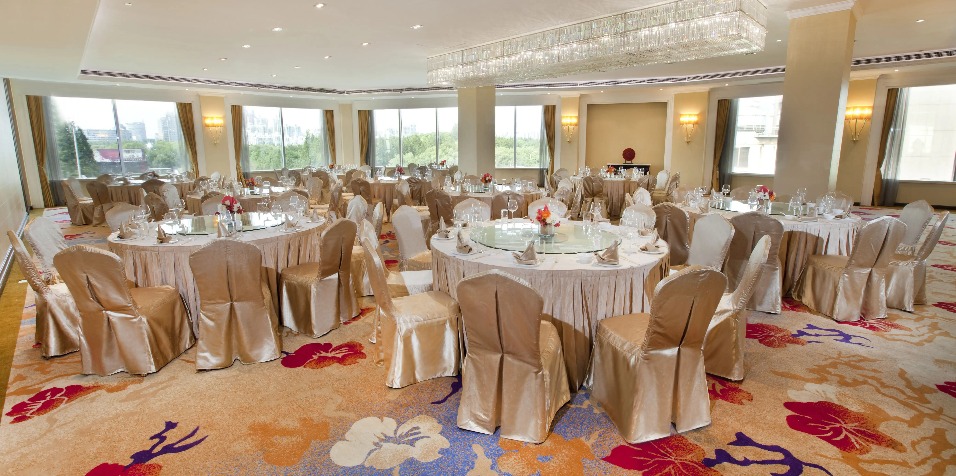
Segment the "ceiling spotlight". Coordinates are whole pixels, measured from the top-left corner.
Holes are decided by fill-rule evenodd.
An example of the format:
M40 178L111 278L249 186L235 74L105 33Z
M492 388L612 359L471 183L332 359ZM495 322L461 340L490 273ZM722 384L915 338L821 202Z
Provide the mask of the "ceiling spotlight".
M367 46L371 43L367 42L363 42L362 45L363 46Z
M273 79L274 78L277 77L277 74L272 74Z
M320 9L324 7L326 5L323 3L318 3L314 5L315 8Z
M410 28L414 30L418 30L424 27L420 24L417 24L410 27Z
M894 72L899 72L899 69L894 69Z
M228 58L224 57L222 57L218 60L223 61L227 61Z
M242 47L243 48L247 49L252 47L253 46L249 44L246 44L242 45Z
M208 68L202 68L203 71L208 71Z
M776 42L782 42L782 39L777 39Z
M918 23L922 23L926 21L923 19L919 19L915 22Z
M324 59L330 59L331 57L331 55L328 55L324 56Z
M126 1L125 6L131 6L134 4L131 2L127 2Z
M275 27L271 29L273 30L271 31L275 32L279 32L283 31L283 28L281 27Z
M601 89L600 93L604 93L606 91L602 90Z
M300 66L294 66L294 69L299 69L302 67Z

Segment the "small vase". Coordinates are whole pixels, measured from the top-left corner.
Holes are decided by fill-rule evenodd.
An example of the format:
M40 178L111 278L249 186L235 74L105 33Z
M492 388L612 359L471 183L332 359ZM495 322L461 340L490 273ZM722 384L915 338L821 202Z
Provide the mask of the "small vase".
M765 214L769 214L769 201L765 199L758 199L757 211L760 213Z
M539 233L540 237L546 239L554 237L555 233L555 226L552 224L539 223Z

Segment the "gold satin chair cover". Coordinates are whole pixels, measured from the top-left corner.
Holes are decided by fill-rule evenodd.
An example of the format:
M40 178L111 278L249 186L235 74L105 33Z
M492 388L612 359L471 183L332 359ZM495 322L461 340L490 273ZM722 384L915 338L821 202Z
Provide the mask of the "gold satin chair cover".
M162 195L161 191L162 187L166 184L166 182L157 178L154 178L147 180L141 184L142 189L144 189L147 194L152 193L159 195Z
M108 186L98 179L98 180L87 183L87 189L91 198L94 212L92 225L101 225L105 220L105 214L113 205Z
M329 212L334 212L340 216L344 215L342 208L342 194L343 186L340 182L336 181L330 188Z
M36 295L35 305L36 313L35 342L40 344L41 355L46 358L67 354L79 350L79 340L77 330L80 318L76 305L65 283L48 282L42 275L20 239L13 231L8 231L7 235L13 249L14 257L29 285Z
M218 212L220 206L224 195L217 192L209 192L202 197L200 206L201 214L209 216L214 215Z
M467 198L454 205L453 210L455 213L460 212L466 212L472 209L477 209L480 220L485 221L490 221L493 217L491 213L491 206L486 202L473 198Z
M69 247L58 226L51 219L44 217L37 217L26 226L23 233L26 240L33 249L36 263L44 281L49 284L53 284L59 281L58 275L53 261L56 254Z
M926 290L927 260L937 244L944 229L950 213L944 211L927 236L919 250L915 255L897 253L887 268L886 281L886 303L889 308L898 309L914 313L914 304L927 304Z
M169 211L170 209L164 197L156 193L148 192L145 197L144 201L150 212L150 217L152 221L161 221Z
M718 214L714 213L706 215L696 221L686 264L690 266L701 266L708 267L717 271L721 271L729 250L735 231L730 221Z
M850 256L818 255L810 256L800 282L796 287L794 297L812 309L838 321L858 321L862 315L868 318L881 318L886 316L886 304L885 277L888 267L905 232L906 225L893 217L883 217L865 224L857 235Z
M656 215L656 229L659 235L669 246L671 265L673 266L686 264L689 252L689 220L687 214L677 205L670 203L663 203L653 207Z
M399 269L403 271L432 270L432 255L426 244L425 232L418 213L411 206L403 205L392 214L392 224L397 238L400 258Z
M462 365L462 395L458 411L457 424L459 428L491 435L501 426L500 437L534 443L542 443L547 439L556 413L571 398L560 338L556 328L543 313L543 299L528 283L497 270L492 270L462 279L457 288L461 309L463 330L466 340L466 355Z
M782 299L782 276L779 254L780 245L783 238L784 228L780 221L762 213L748 212L733 217L730 221L735 231L724 268L724 272L728 279L728 288L738 288L742 276L746 269L756 243L764 237L770 237L770 248L768 258L761 268L760 277L755 286L753 295L747 305L747 309L776 314L781 313Z
M598 204L601 208L601 213L603 218L608 219L609 215L607 203L607 197L604 190L604 179L599 176L587 176L582 181L582 195L581 212L583 220L588 220L591 218L585 215L590 209L592 203Z
M680 180L680 173L677 172L666 178L664 185L659 181L657 182L657 186L651 193L652 204L658 204L673 201L673 194L678 188ZM666 174L666 171L662 171L658 175L659 178L661 174Z
M371 203L372 199L371 186L369 182L363 178L353 178L349 184L351 192L356 196L360 196L364 197L367 202Z
M384 273L384 266L369 239L363 239L362 244L366 248L365 257L376 302L378 306L374 340L379 346L378 362L384 364L386 371L386 386L393 388L400 388L425 380L458 375L460 362L459 320L460 312L458 303L446 293L439 291L431 291L393 299L389 292Z
M649 230L655 228L656 216L654 209L647 205L640 203L636 203L623 209L621 221L629 220L633 225L640 230Z
M351 275L351 257L357 229L354 222L344 218L336 220L329 228L322 232L319 249L319 261L301 264L283 269L280 276L280 295L282 324L295 332L319 338L359 314L360 310L352 288Z
M118 231L123 224L131 220L136 214L140 212L140 207L123 202L113 203L115 204L105 213L105 221L108 227L112 231Z
M494 196L491 203L490 210L490 215L491 219L499 219L501 215L501 210L508 210L508 201L512 198L517 201L518 207L516 213L521 210L528 210L528 208L524 194L522 194L510 191L505 191ZM529 209L528 216L533 218L533 216Z
M567 216L568 211L567 206L557 198L546 197L531 202L528 206L528 217L533 219L536 215L538 210L543 209L546 205L551 213L563 218Z
M706 331L726 285L726 278L719 272L708 268L691 267L663 279L656 287L649 314L633 314L608 318L598 322L594 353L594 381L591 397L600 404L626 441L633 444L670 436L671 423L681 432L708 425L710 421L710 407L702 347Z
M738 381L745 377L744 358L744 343L746 339L746 318L745 309L756 288L757 279L762 277L762 269L772 249L771 236L763 236L755 245L743 270L739 272L734 290L723 295L708 328L703 348L706 372L723 378Z
M77 191L78 182L74 185L75 178L61 181L62 190L63 190L70 219L72 224L79 226L90 224L92 223L94 214L94 208L92 199L84 196Z
M914 254L916 247L923 232L934 215L934 209L924 200L919 200L905 205L900 213L899 218L907 227L900 245L898 251L903 254Z
M178 291L170 286L131 288L127 281L122 260L113 253L85 245L76 245L57 254L54 260L76 303L80 316L78 332L83 373L105 376L124 371L132 374L143 375L156 372L194 344L187 309Z
M409 177L407 180L409 187L409 195L415 205L425 205L425 194L429 187L425 185L427 183L424 179L416 177Z
M244 364L270 361L280 357L282 343L278 328L278 317L274 308L265 270L262 265L261 251L254 245L233 240L219 239L204 246L190 255L189 262L195 281L200 300L196 362L196 368L202 370L228 368L237 360Z
M433 285L432 270L392 272L386 266L384 273L392 296L402 296L431 291ZM353 248L351 274L352 272L353 288L359 296L370 296L374 294L368 274L367 262L364 258L364 246L360 245ZM384 264L385 259L382 253L378 237L373 230L373 225L365 219L363 226L359 227L359 239L367 239L373 246L380 259ZM356 256L362 257L362 261L356 262Z
M447 226L451 226L453 218L454 212L451 196L445 191L438 188L434 188L425 194L425 200L429 210L430 220L431 227L428 231L427 237L431 237L439 228L439 219L443 220Z

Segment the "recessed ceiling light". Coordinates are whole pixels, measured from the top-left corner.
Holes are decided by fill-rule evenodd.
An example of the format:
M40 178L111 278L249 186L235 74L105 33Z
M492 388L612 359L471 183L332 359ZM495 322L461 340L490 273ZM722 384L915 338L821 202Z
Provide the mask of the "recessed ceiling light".
M899 72L899 69L894 69L894 72Z
M208 71L208 68L202 68L203 71Z
M275 32L279 32L283 31L283 28L281 27L275 27L271 29L273 30L271 31Z
M318 3L314 5L316 7L314 8L320 9L324 7L326 5L323 3Z
M273 79L274 78L277 77L277 74L272 74Z
M600 93L604 93L606 91L601 90Z
M367 46L371 43L367 42L363 42L362 45L363 46Z
M302 67L300 66L294 66L294 69L299 69Z
M252 47L253 46L249 44L246 44L242 45L242 47L243 48L247 49Z
M922 23L926 21L923 19L919 19L915 22L918 23Z
M782 42L782 39L777 39L776 42Z
M419 24L417 24L410 27L411 29L416 30L423 28L423 25Z
M663 88L659 88L659 90L663 91Z
M330 59L331 57L331 55L328 55L324 56L324 59Z
M189 91L189 88L187 88L184 90Z
M725 86L729 86L729 83L728 83L726 84L725 85Z
M131 2L127 2L126 1L125 6L131 6L134 4Z
M220 61L227 61L228 58L224 57L222 57L221 56Z

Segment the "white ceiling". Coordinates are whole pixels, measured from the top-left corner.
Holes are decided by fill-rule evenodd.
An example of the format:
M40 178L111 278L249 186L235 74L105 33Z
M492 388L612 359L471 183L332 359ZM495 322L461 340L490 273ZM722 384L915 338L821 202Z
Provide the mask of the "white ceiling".
M351 90L381 88L421 87L426 85L426 56L591 18L660 3L656 0L485 0L469 2L453 0L324 0L325 8L315 9L316 0L129 0L77 0L0 0L0 76L57 81L76 81L81 69ZM854 57L956 47L956 0L861 0ZM644 66L558 79L565 80L620 79L705 73L785 65L789 9L829 3L836 0L766 0L770 15L766 50L762 53L664 65ZM409 27L417 23L425 26L417 31Z

